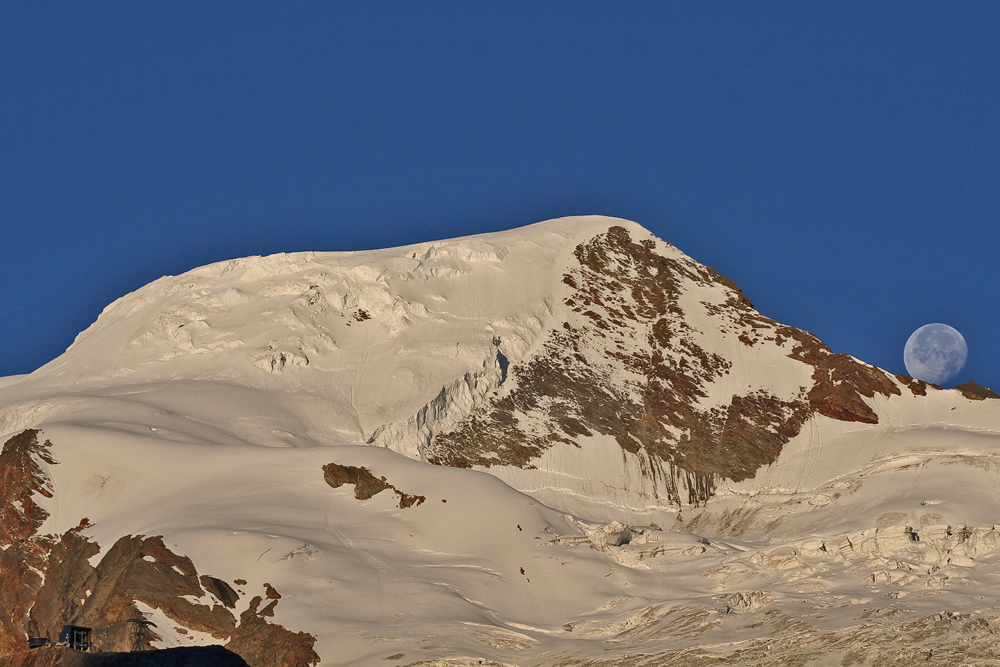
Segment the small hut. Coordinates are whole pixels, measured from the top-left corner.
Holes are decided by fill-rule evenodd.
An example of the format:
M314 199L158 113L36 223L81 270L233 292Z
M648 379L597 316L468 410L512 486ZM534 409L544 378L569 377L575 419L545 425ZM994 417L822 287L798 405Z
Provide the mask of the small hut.
M79 651L88 651L92 646L90 639L92 629L88 627L77 626L73 625L64 625L60 634L58 643Z

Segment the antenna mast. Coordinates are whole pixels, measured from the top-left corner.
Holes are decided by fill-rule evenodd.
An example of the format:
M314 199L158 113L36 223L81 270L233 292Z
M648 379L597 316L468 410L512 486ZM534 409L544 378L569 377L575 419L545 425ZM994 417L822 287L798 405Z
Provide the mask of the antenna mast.
M143 613L143 618L138 618L128 619L128 623L135 625L132 635L131 651L136 652L148 650L147 647L151 639L148 630L149 627L158 627L152 622L145 618L149 614Z

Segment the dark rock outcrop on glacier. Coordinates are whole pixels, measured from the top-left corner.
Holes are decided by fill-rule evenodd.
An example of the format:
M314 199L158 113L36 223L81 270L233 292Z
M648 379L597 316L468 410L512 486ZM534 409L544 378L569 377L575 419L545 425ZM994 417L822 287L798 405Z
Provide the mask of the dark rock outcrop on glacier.
M354 495L358 500L366 500L387 489L391 489L399 498L399 508L403 509L424 503L427 497L408 494L401 491L387 481L385 477L376 477L366 467L346 466L334 463L323 466L324 478L328 485L336 489L346 484L355 485Z
M277 599L260 609L261 597L254 597L237 620L234 610L239 598L232 586L218 578L199 574L192 560L168 549L160 536L125 535L104 552L95 567L90 561L102 548L83 534L90 525L85 517L76 527L58 536L37 533L49 514L34 501L35 494L53 498L52 484L42 465L56 465L49 441L39 442L37 430L27 430L7 441L0 456L0 573L0 654L22 651L28 637L56 637L64 624L93 627L92 642L103 651L126 651L131 647L132 629L127 620L142 617L137 602L160 610L180 627L208 634L225 642L253 667L305 667L320 661L312 648L316 638L306 633L294 632L270 621Z

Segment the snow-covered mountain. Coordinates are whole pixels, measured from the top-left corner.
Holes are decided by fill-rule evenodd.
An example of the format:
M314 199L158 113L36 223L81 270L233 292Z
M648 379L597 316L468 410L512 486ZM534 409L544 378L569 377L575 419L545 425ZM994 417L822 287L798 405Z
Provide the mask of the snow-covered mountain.
M997 486L1000 455L1000 400L978 385L947 391L831 352L817 337L762 316L732 282L631 222L598 216L548 221L512 231L378 251L281 255L233 260L160 279L110 305L63 355L31 375L0 380L2 534L0 647L8 651L69 621L91 626L107 647L128 645L127 619L145 611L157 622L160 646L221 641L255 665L370 664L652 665L755 664L991 664L1000 654L992 629L1000 617L1000 594L989 592L1000 550Z

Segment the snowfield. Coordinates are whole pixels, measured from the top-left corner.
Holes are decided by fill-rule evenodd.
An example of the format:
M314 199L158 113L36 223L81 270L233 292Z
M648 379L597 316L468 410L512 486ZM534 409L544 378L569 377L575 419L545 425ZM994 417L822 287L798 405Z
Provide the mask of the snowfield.
M36 535L61 535L89 520L80 533L100 548L89 560L93 567L125 535L162 536L165 547L236 590L235 618L258 596L277 602L268 621L312 636L322 665L913 665L993 665L1000 655L1000 400L971 400L957 390L919 388L849 358L831 372L836 398L854 365L887 388L858 394L849 421L808 392L820 383L801 341L735 299L743 293L633 222L595 216L552 220L512 231L370 252L293 254L238 259L159 279L110 305L66 352L31 375L0 379L0 442L36 428L57 464L34 458L54 492L30 496L47 514ZM580 247L621 228L635 251L654 253L682 276L665 287L672 320L644 301L640 288L664 273ZM181 615L134 598L157 624L159 647L222 642ZM367 471L390 487L363 499L361 483L333 487L323 476L328 463ZM743 438L754 462L699 445L723 433ZM650 358L677 380L652 409ZM633 431L617 431L615 402L636 407ZM705 419L703 431L686 430L680 414ZM222 603L207 592L188 601L213 607ZM578 348L553 365L569 336ZM648 354L653 334L668 343ZM596 282L602 266L617 267Z

